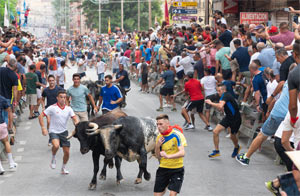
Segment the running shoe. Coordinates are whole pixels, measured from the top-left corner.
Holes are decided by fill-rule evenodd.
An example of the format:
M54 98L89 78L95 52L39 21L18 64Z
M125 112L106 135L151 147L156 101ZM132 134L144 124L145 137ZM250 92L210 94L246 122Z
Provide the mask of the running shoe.
M50 164L50 168L53 169L57 168L56 167L56 160L52 160Z
M267 181L269 182L265 182L265 185L268 190L275 196L280 196L281 195L279 189L279 188L274 187L272 181Z
M209 158L214 158L220 156L220 151L218 150L213 150L213 152L207 156L209 156Z
M3 175L5 172L6 171L2 168L0 168L0 175Z
M62 168L61 170L61 174L66 175L70 174L69 173L69 172L66 168Z
M185 122L182 126L184 129L188 124L188 122L186 120Z
M236 156L236 160L241 164L247 166L249 165L250 159L245 157L245 154L244 153L240 153L242 154L239 154Z
M14 162L10 164L9 169L11 171L13 171L17 169L18 164Z
M208 125L204 128L209 131L213 131L213 128L209 125Z
M185 127L183 128L185 129L195 129L194 125L193 124L189 124Z
M159 112L164 110L163 109L162 107L161 107L155 110Z
M236 157L239 153L241 148L239 145L236 149L235 147L231 156L232 158Z
M229 138L230 138L231 134L228 134L224 137Z

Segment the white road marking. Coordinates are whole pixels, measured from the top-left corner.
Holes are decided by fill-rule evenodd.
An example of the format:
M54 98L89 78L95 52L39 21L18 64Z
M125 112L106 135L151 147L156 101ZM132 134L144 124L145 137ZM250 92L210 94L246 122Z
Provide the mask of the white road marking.
M19 141L20 145L24 145L28 142L26 141L20 141L20 143Z
M18 147L17 152L23 152L24 150L24 148L19 148Z
M28 130L30 129L30 126L27 126L23 129Z
M18 162L22 160L22 156L15 156L14 159L14 161Z

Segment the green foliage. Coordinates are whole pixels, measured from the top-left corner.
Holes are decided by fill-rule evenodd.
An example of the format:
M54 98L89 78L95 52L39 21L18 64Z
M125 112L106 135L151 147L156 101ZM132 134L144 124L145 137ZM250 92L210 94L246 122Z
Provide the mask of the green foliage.
M121 5L120 0L109 0L111 3L107 4L103 4L101 8L103 10L101 15L102 21L101 20L102 33L107 33L109 16L111 21L111 26L112 32L115 27L121 27ZM137 0L126 0L129 1L136 1L134 2L124 2L124 29L127 31L132 31L138 28L138 5ZM95 4L88 0L84 0L82 4L83 12L87 18L86 22L87 26L91 29L98 29L99 19L98 5ZM148 30L148 20L149 16L148 9L148 3L143 0L140 4L140 10L141 15L140 20L141 30ZM154 25L155 16L159 22L162 17L162 12L160 7L162 2L155 0L151 2L152 12L152 24ZM112 3L113 1L118 1L114 3Z
M8 10L9 8L8 12L9 14L11 13L15 18L16 16L16 12L17 0L10 0L8 1L4 0L0 0L0 25L3 26L4 24L4 16L5 6L5 2L8 2ZM10 15L9 16L10 18Z

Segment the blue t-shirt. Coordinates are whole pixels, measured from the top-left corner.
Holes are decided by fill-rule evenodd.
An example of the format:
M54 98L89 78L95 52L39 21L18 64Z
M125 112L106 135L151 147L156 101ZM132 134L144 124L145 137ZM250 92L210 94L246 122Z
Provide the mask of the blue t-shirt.
M268 67L272 68L274 62L276 58L275 56L275 52L273 48L264 48L260 53L258 57L258 59L263 67Z
M238 98L237 97L234 92L233 89L233 85L234 87L236 83L234 81L228 80L223 80L222 82L225 86L226 87L226 91L230 93L234 98Z
M231 59L237 59L237 63L238 61L240 71L243 72L249 71L249 68L248 68L250 61L251 58L248 52L248 48L246 47L241 47L237 48L235 52L232 54Z
M261 95L263 99L263 102L265 102L267 98L267 92L265 80L263 78L263 72L258 73L260 74L255 75L252 82L253 86L253 90L256 91L258 91L259 90Z
M3 117L2 114L3 111L10 107L9 104L9 102L4 97L0 95L0 124L4 123L5 122Z
M113 85L109 88L106 86L101 89L100 96L103 98L102 109L105 109L110 111L118 107L118 104L112 104L109 102L114 101L115 101L122 97L122 95L118 87L114 85Z
M286 81L283 87L282 91L278 100L276 101L274 106L270 114L270 115L283 118L285 117L288 111L289 99L289 93L288 86L288 82Z
M174 86L174 72L170 70L168 70L164 72L161 76L163 78L165 82L164 88L173 88Z
M54 86L56 87L53 89L48 88L50 87L45 88L42 93L42 97L46 98L47 102L47 105L46 103L45 108L47 108L51 105L55 104L57 101L57 95L58 91L62 90L64 89L58 86Z
M67 96L70 97L71 97L71 107L74 111L75 112L83 112L87 111L87 109L86 96L91 93L90 92L89 89L85 86L83 85L81 85L78 87L71 86L67 91Z
M157 61L159 58L159 53L158 55L159 49L161 46L162 45L158 44L156 45L155 45L153 49L154 51L154 53L155 51L157 55L156 56Z
M13 53L20 52L22 50L17 46L13 46L12 51L13 49Z
M144 46L144 44L141 44L139 50L141 51L142 55L142 57L145 57L146 55L143 50Z
M145 61L150 61L151 59L151 48L146 48L145 51L147 53L145 59Z

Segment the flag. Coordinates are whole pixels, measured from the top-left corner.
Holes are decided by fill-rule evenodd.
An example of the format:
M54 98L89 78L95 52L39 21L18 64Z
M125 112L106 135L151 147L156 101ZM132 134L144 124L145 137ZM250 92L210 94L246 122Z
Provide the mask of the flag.
M9 19L7 5L5 2L4 18L4 26L7 26L8 28L9 24Z
M111 34L111 29L110 22L110 18L109 16L108 23L108 34Z
M169 24L169 14L167 0L165 0L165 14L164 12L165 16L165 21L167 24L168 26Z

